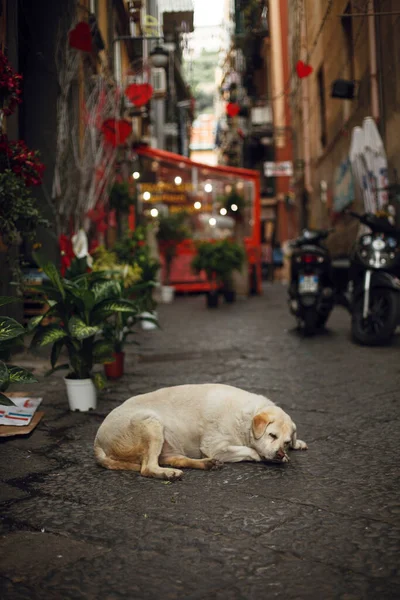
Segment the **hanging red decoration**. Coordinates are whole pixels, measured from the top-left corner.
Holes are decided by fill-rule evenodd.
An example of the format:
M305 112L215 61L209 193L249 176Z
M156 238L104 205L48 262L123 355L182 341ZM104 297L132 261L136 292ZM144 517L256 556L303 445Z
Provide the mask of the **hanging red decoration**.
M302 61L299 60L296 65L296 71L299 78L304 78L310 75L313 71L313 67L310 65L306 64Z
M103 122L102 127L102 131L104 135L105 140L109 143L114 147L119 145L123 145L131 133L132 131L132 127L130 123L126 120L107 119Z
M87 22L79 22L74 29L69 32L69 44L71 47L84 52L92 52L92 37L90 27Z
M239 104L235 103L228 103L226 107L226 112L228 116L233 117L237 116L240 111L240 107Z
M147 83L143 84L134 84L129 85L124 92L126 96L135 106L139 107L145 105L151 98L153 94L153 89L151 85Z

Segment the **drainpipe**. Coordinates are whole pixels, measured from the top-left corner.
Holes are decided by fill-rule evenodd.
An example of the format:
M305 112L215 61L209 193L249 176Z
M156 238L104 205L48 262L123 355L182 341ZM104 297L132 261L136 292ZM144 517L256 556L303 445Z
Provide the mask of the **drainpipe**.
M378 77L377 79L377 60L376 37L374 7L374 0L368 0L367 11L369 15L368 18L369 57L370 65L370 74L371 106L372 115L375 121L378 122L380 117L379 106Z
M303 132L303 145L304 167L304 181L307 194L311 194L313 190L311 182L310 145L310 122L309 99L309 81L307 77L301 81L301 100L302 106ZM301 48L307 48L305 15L305 11L303 10L301 26Z

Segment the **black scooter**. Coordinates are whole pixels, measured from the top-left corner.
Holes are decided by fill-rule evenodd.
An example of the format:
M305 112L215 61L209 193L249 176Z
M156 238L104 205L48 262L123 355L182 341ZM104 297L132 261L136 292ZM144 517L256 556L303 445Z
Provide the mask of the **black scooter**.
M363 215L347 210L347 214L352 216L368 227L371 231L360 236L355 243L352 256L351 276L352 286L352 323L351 328L353 340L364 345L378 345L385 344L390 342L400 321L400 230L395 227L385 218L369 213Z
M335 304L341 304L348 308L349 304L346 294L350 261L346 259L340 259L336 261L331 261L330 255L323 243L333 229L316 231L304 230L301 236L291 243L292 252L291 261L291 279L289 289L289 308L292 314L297 318L298 324L303 330L305 335L313 335L317 330L325 325Z

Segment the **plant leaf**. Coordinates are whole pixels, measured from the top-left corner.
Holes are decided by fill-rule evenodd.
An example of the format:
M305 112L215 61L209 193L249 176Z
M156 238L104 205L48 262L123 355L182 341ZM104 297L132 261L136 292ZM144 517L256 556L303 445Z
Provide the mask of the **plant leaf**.
M41 322L43 319L45 315L43 314L39 315L37 315L31 318L26 327L26 331L29 333L33 331Z
M10 381L9 372L7 365L2 361L0 361L0 391L5 391L9 385Z
M93 285L92 290L95 296L96 302L100 302L107 299L116 298L120 297L121 293L121 288L117 281L111 280L104 280L102 281L98 281Z
M77 299L81 301L83 305L85 310L90 311L93 307L96 301L95 294L91 291L86 289L80 288L74 288L70 287L68 291Z
M32 341L31 345L34 346L38 345L40 346L44 346L50 343L53 343L63 338L67 335L65 331L57 324L51 324L37 331Z
M0 296L0 306L4 306L4 305L16 302L21 302L22 300L22 299L18 297Z
M54 369L56 365L61 352L62 348L64 344L64 339L62 338L60 339L54 343L51 352L51 356L50 360L52 368L53 369Z
M0 342L14 338L25 333L25 330L23 326L15 320L11 318L7 317L0 317Z
M64 369L69 369L71 365L67 364L61 364L63 365L59 365L51 369L44 374L45 376L46 377L52 374L57 371Z
M40 256L36 252L32 255L39 266L47 276L50 280L53 285L60 293L63 298L65 298L65 290L62 281L61 277L56 267L53 263L49 262L44 262Z
M10 384L15 383L34 383L38 382L34 375L27 370L21 367L17 366L13 366L8 368L9 374L9 380Z
M5 395L0 392L0 405L13 406L15 406L15 403L9 398Z
M102 363L108 361L113 361L114 359L112 355L114 351L114 348L112 344L104 340L99 340L94 343L93 348L93 357L96 362Z
M102 390L105 386L107 381L105 377L102 373L97 372L93 374L92 379L95 386L98 390Z
M118 313L122 313L137 314L139 311L138 307L136 303L127 299L108 299L110 300L105 300L98 304L93 312L93 318L96 320L100 319L104 319L107 315L118 312Z
M101 327L97 326L90 326L85 324L83 320L78 317L74 316L69 320L68 327L71 335L79 340L82 340L92 336L101 331Z

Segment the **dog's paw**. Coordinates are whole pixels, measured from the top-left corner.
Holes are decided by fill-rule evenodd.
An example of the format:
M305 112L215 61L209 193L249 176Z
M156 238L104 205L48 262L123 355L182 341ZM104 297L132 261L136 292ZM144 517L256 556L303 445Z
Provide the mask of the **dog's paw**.
M297 439L294 448L296 450L307 450L308 448L307 444L304 441Z
M178 469L167 468L163 469L163 478L169 481L173 481L181 479L183 475L183 471L182 471Z
M205 466L206 470L214 470L221 469L224 465L225 464L221 461L217 459L207 459L205 462Z

